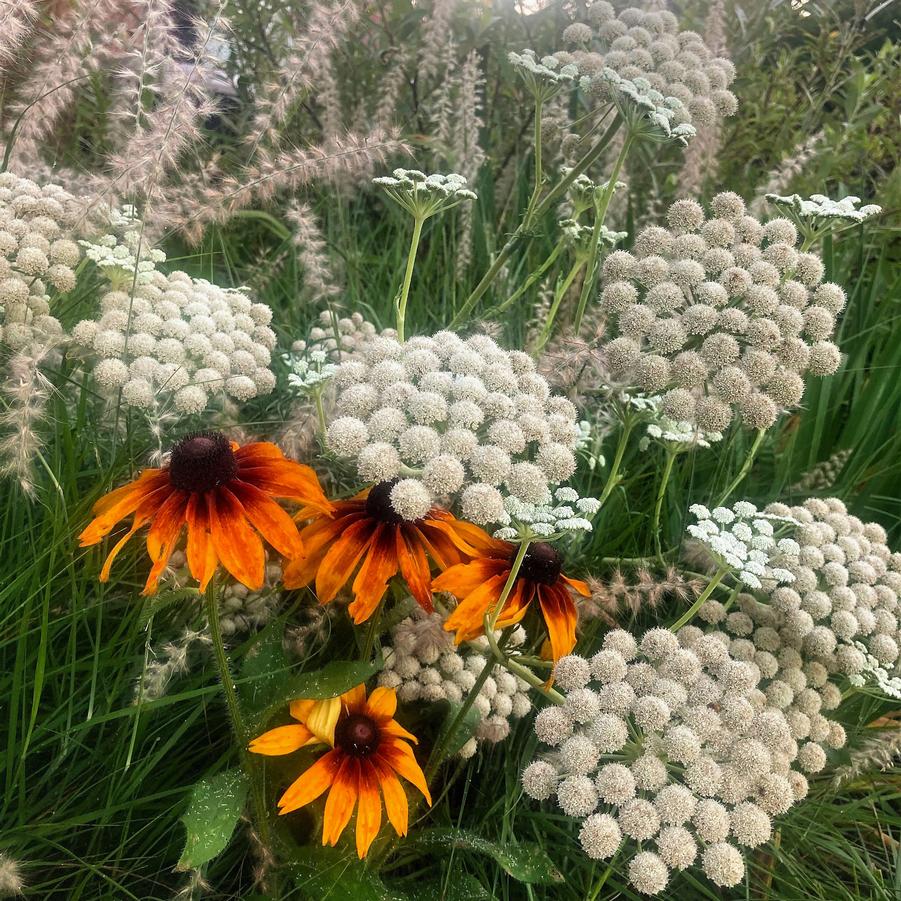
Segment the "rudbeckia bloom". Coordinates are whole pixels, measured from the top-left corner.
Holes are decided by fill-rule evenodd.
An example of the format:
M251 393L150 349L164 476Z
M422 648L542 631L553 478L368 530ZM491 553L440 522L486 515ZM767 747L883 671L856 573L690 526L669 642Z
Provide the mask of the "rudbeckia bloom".
M249 744L249 751L266 755L288 754L308 745L323 743L331 748L297 779L278 800L279 815L292 812L314 801L329 789L324 812L322 844L336 845L357 805L356 846L359 858L364 858L381 827L382 815L380 788L389 821L399 836L406 836L408 825L408 801L398 775L412 783L431 805L431 799L423 772L416 760L409 742L417 743L416 739L393 719L397 704L395 690L383 687L375 688L368 697L364 686L360 685L337 698L324 701L296 700L290 706L291 714L299 723L274 728Z
M502 628L516 624L523 619L532 603L537 600L547 628L554 661L569 653L575 645L575 632L577 612L569 587L587 598L590 592L584 582L566 577L562 572L562 557L552 545L546 542L534 542L529 545L512 589L497 619L497 627ZM445 622L445 630L455 631L455 643L471 640L484 633L484 615L498 603L511 571L518 547L513 544L492 539L490 549L477 559L450 567L433 582L434 591L449 591L461 600Z
M331 601L359 567L351 587L354 598L348 609L356 624L364 622L373 614L386 590L388 581L400 571L416 601L427 611L432 612L432 587L429 557L442 569L477 556L494 541L480 528L456 519L447 512L434 508L423 518L415 521L404 520L394 510L389 499L394 482L380 483L349 500L335 502L335 515L317 517L300 532L307 556L291 562L284 572L284 585L288 588L304 587L315 579L315 592L321 604Z
M204 591L220 562L233 577L253 590L263 586L265 557L261 536L289 561L303 555L303 546L294 519L273 500L280 497L302 503L308 510L327 514L331 509L311 468L286 459L277 446L266 442L252 443L241 447L216 431L191 434L174 446L167 467L146 469L136 480L103 496L93 507L95 518L79 536L82 548L100 542L124 517L133 516L130 530L114 545L101 570L100 581L107 581L113 561L131 537L145 524L150 524L146 545L153 564L142 593L152 595L186 524L187 528L187 558L190 572Z

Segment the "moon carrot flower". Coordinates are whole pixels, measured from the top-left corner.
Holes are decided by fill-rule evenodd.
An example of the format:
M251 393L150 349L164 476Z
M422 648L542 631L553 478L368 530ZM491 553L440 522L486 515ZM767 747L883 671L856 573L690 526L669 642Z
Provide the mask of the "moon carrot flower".
M395 690L383 687L376 688L367 696L365 686L360 685L336 698L321 701L297 700L290 704L291 715L298 722L270 730L250 743L250 752L271 756L288 754L310 745L323 744L331 747L287 789L278 801L279 815L288 814L316 800L328 790L324 813L322 843L335 846L357 807L356 846L359 858L364 858L380 829L382 821L382 799L390 823L398 835L405 836L408 828L408 800L398 776L412 783L431 805L431 798L423 772L416 760L411 745L418 740L394 720L397 703Z
M563 558L549 542L534 542L528 547L512 589L497 620L497 627L502 628L519 623L525 616L531 604L537 602L546 624L554 661L571 652L576 643L575 632L577 612L569 587L584 597L590 593L586 583L565 576L562 572ZM472 640L484 633L484 615L498 603L513 566L518 546L508 542L494 540L488 550L476 559L450 567L433 582L434 591L451 591L460 601L445 623L444 629L455 632L455 643Z
M124 518L132 516L131 527L112 548L101 570L100 581L106 581L115 558L134 534L145 525L150 525L146 543L152 566L142 593L152 595L186 525L187 529L187 560L191 574L204 590L220 564L247 588L258 589L263 585L265 558L262 538L289 561L303 556L303 545L295 521L273 498L282 498L300 503L306 510L327 516L332 510L312 469L287 459L275 445L263 441L240 446L217 432L199 432L186 437L176 444L166 467L145 469L136 480L105 495L93 507L95 518L79 536L82 548L97 544Z
M433 506L421 519L406 520L396 513L391 503L391 492L395 482L384 481L346 501L336 501L334 514L318 516L300 532L307 555L291 562L283 574L286 588L302 587L315 580L316 595L322 605L331 601L356 572L351 588L354 598L348 609L356 624L369 620L386 590L388 581L400 572L412 595L425 610L432 611L432 585L429 558L442 569L476 557L495 542L481 529Z

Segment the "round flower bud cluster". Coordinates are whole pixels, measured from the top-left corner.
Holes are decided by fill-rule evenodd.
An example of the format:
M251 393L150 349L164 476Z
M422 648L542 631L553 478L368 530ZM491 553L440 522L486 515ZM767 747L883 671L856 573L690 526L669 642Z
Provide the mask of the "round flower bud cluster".
M572 655L557 661L555 686L565 695L563 704L541 710L535 719L535 735L550 748L525 768L521 778L526 793L540 801L553 797L566 815L582 820L580 840L585 853L594 860L609 860L621 850L629 850L628 881L639 892L655 896L666 888L670 872L696 865L719 887L735 886L744 876L742 852L768 842L773 818L784 813L808 791L804 770L811 755L792 738L788 720L758 688L762 673L754 663L731 656L728 639L688 625L675 634L665 629L651 629L639 638L621 629L608 632L601 650L588 660Z
M833 488L852 455L852 449L844 448L834 453L827 459L818 463L803 473L797 482L791 486L789 490L791 494L796 495L825 491Z
M337 370L337 365L328 361L328 353L322 349L313 349L308 351L302 350L282 354L282 360L288 369L287 382L295 395L304 395L321 389L334 375Z
M697 523L688 525L686 530L693 539L707 546L722 568L735 570L738 580L747 587L756 589L795 582L795 576L793 564L797 564L798 544L793 539L782 535L794 521L791 517L758 511L755 505L745 501L738 501L732 508L718 507L711 512L704 505L696 504L691 506L688 511L697 518Z
M426 218L453 207L465 200L477 200L477 194L466 187L467 179L459 174L427 174L417 170L398 168L393 171L392 175L374 178L372 183L383 188L390 197L415 217Z
M581 498L573 488L564 486L556 489L553 494L554 501L546 504L534 504L523 502L514 497L505 498L504 507L511 521L516 523L517 527L504 527L494 532L494 537L504 540L511 540L521 537L520 529L524 526L530 535L545 538L557 537L566 533L592 530L591 518L599 511L601 504L596 498Z
M789 508L777 503L766 508L771 515L791 517L796 523L779 545L791 543L790 552L773 562L793 573L791 587L768 585L744 602L741 611L729 615L715 602L708 602L698 614L741 642L746 654L756 661L758 652L765 654L766 665L758 664L773 684L765 689L783 708L808 718L837 706L842 694L835 683L846 679L862 685L868 676L884 683L901 673L901 605L901 554L889 552L883 527L848 514L845 506L839 499L808 499L803 505ZM816 725L810 736L815 742L827 739L823 724Z
M96 360L93 371L97 383L106 390L121 389L122 400L128 406L149 409L171 402L180 414L199 414L205 409L211 396L225 394L242 402L270 391L275 387L275 376L269 368L271 350L276 344L276 334L268 327L273 313L267 305L253 302L240 290L223 289L179 271L166 275L154 270L132 293L112 289L101 298L99 318L78 323L73 332L74 341L91 351Z
M721 441L723 437L722 433L717 431L704 431L686 420L675 420L664 414L660 408L663 398L658 395L647 398L631 397L625 395L629 398L627 402L646 413L652 419L646 429L646 436L640 440L640 450L645 451L653 440L660 442L676 453L690 450L695 447L708 448L714 443Z
M55 296L72 291L76 284L76 268L83 254L70 232L79 215L79 205L76 199L57 185L49 184L41 186L28 179L5 172L0 174L0 342L15 350L37 341L43 343L56 341L63 336L63 329L57 318L50 313L51 303Z
M163 251L148 244L144 235L143 226L135 208L129 204L110 211L108 224L112 232L89 241L83 240L78 242L85 250L85 255L101 269L115 290L129 290L133 281L142 284L151 280L157 264L166 261L166 255Z
M458 704L474 686L490 655L487 642L484 638L455 647L452 635L443 629L445 617L438 613L428 614L416 607L412 613L391 630L390 647L385 649L385 665L378 677L379 685L396 689L398 698L402 703L448 701ZM466 758L473 756L480 740L495 744L509 736L511 719L520 719L531 711L528 684L498 665L494 668L482 687L473 705L479 716L479 722L472 737L461 748L459 756ZM526 637L523 628L516 627L507 646L516 647L521 646Z
M631 7L616 13L612 5L603 1L592 4L588 11L591 27L581 24L570 25L564 32L564 40L574 49L556 54L561 63L576 64L582 77L582 87L605 100L630 101L634 111L644 114L666 134L684 138L693 135L697 127L713 125L722 117L734 115L738 105L736 97L728 89L736 74L729 59L715 57L697 33L679 30L677 18L669 11L645 11Z
M610 370L649 393L664 393L662 411L675 420L691 422L706 431L724 431L737 413L747 428L765 429L774 423L780 411L797 407L804 393L803 374L829 375L840 363L839 349L829 340L847 297L839 285L822 282L825 267L818 256L797 248L798 230L791 221L779 218L763 224L745 213L744 202L734 193L721 193L713 198L710 217L694 200L679 200L667 212L669 228L650 226L638 234L632 252L614 251L604 261L601 303L613 337L603 346Z
M292 352L301 353L305 351L322 350L326 352L328 362L335 363L348 359L359 358L369 341L378 336L394 338L396 334L395 329L385 329L380 332L374 324L365 320L361 314L357 312L348 317L336 317L327 309L319 313L318 324L310 329L308 341L299 340L292 344Z
M342 362L334 380L337 389L336 414L328 429L328 445L338 456L355 460L360 478L369 483L401 478L408 504L392 494L392 503L399 514L428 507L429 499L446 504L458 498L463 518L481 524L510 522L503 501L508 495L528 504L548 504L551 499L549 485L568 480L577 467L573 450L579 438L574 405L565 398L551 395L547 381L535 371L534 360L523 352L502 350L489 336L475 335L465 340L446 330L431 337L415 337L402 344L391 338L375 337L362 350L361 359Z

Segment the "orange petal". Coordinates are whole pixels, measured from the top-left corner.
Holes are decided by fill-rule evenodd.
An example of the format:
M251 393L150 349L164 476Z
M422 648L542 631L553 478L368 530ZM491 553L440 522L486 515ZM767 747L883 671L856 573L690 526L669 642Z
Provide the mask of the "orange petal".
M302 556L304 552L303 545L295 522L284 510L267 495L251 484L234 479L229 485L229 489L240 501L250 522L279 553L290 560Z
M320 564L330 546L352 523L361 520L361 515L354 518L340 516L333 519L323 517L316 519L304 528L300 533L305 556L290 561L283 571L283 585L290 589L305 587L314 579Z
M159 579L173 552L185 522L187 505L190 494L186 491L175 490L157 512L147 538L147 548L153 562L142 593L146 596L156 593Z
M381 826L381 802L375 770L371 763L363 760L359 769L358 792L359 800L356 829L356 844L358 856L361 860L365 857Z
M483 622L485 614L497 603L507 578L507 573L500 573L490 578L461 600L444 623L445 630L456 632L455 642L469 640L483 633Z
M215 572L218 560L209 530L209 521L206 501L203 495L194 493L190 499L186 510L187 532L187 558L191 574L199 583L200 590L204 591Z
M324 811L322 843L335 846L351 817L358 795L360 764L358 760L348 755L343 758L328 795Z
M108 580L112 564L125 545L136 532L140 528L151 519L171 492L171 488L167 486L146 496L135 511L131 528L116 544L107 556L100 573L99 581L104 582Z
M289 724L272 729L250 742L247 749L254 753L270 756L282 755L294 752L304 746L309 740L312 734L308 728L301 724Z
M286 814L302 807L321 796L332 783L337 772L340 759L339 753L334 750L330 750L318 760L297 779L285 792L278 801L280 815Z
M211 535L217 556L233 577L252 590L258 590L263 585L265 557L261 540L248 524L243 506L227 487L221 486L206 493Z
M464 597L475 591L489 579L502 573L509 572L511 565L509 561L495 558L480 558L470 562L457 565L451 567L432 581L432 588L436 591L448 591L458 597Z
M267 460L248 460L249 465L242 465L239 461L239 478L243 481L253 484L261 490L278 497L295 500L319 510L324 513L330 513L335 509L325 496L314 471L309 467L285 459L279 460Z
M404 742L385 737L377 752L380 763L385 764L416 787L423 794L430 806L432 802L424 774L416 760L411 747Z
M402 574L412 595L421 607L429 613L433 612L431 585L431 573L427 557L422 545L418 539L418 532L415 526L401 526L396 529L396 554Z
M389 821L399 836L406 836L408 829L408 803L405 791L400 782L391 770L379 762L378 757L373 757L372 763L376 772L381 788Z
M85 547L97 543L105 537L119 521L134 512L150 495L159 492L160 503L168 497L169 489L168 472L149 469L137 480L104 496L94 506L95 518L79 535L80 546Z
M514 547L507 542L494 539L478 526L459 520L442 511L433 510L421 525L442 533L464 554L472 558L488 555L503 557L512 557Z
M240 465L252 465L252 463L257 461L264 462L275 460L281 461L286 459L284 454L278 446L270 442L252 442L238 448L235 452L235 456Z
M353 600L347 609L355 623L359 624L369 619L377 608L387 588L388 580L398 572L398 561L396 552L395 527L379 522L369 542L369 549L352 585Z
M590 590L586 582L561 575L562 580L565 582L583 597L590 597Z
M391 719L384 723L380 723L379 727L382 732L388 735L407 740L414 744L418 744L417 737L405 729L395 720Z
M370 693L366 704L368 713L374 718L379 719L392 719L397 709L397 699L395 689L381 686L376 688Z
M329 549L323 558L316 575L316 593L321 604L331 601L346 582L366 550L375 525L372 520L362 519L346 529Z
M350 712L356 712L366 704L366 689L364 684L360 684L350 689L340 696L341 700L345 707Z
M551 644L552 656L555 662L572 651L576 642L575 630L577 619L577 613L574 603L564 588L559 585L539 585L538 590L539 601L543 617L547 626L549 639Z
M535 594L535 589L533 584L523 579L519 579L511 592L497 621L497 628L502 629L518 623L523 619Z

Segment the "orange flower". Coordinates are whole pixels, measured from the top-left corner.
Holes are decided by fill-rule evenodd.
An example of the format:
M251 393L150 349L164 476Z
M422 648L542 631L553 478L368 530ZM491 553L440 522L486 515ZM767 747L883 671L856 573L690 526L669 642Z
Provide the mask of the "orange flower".
M396 514L390 502L391 482L382 482L348 500L335 502L335 515L317 517L301 531L301 536L307 553L305 558L292 561L283 574L286 588L304 587L315 579L315 590L320 603L330 602L360 566L352 584L353 601L348 608L356 624L364 622L373 614L386 590L388 581L400 571L416 601L427 611L432 611L432 587L429 557L442 569L477 556L494 541L484 531L434 507L422 520L406 521Z
M241 447L216 431L191 434L175 445L167 468L145 469L136 480L103 496L93 507L95 518L79 536L82 548L100 542L124 517L133 516L130 530L114 545L101 570L100 581L107 581L113 560L136 531L149 522L147 549L153 563L143 593L152 595L184 528L187 524L187 558L190 571L204 591L220 562L233 577L253 590L263 585L265 556L261 536L289 561L303 555L303 547L295 520L272 499L276 497L297 501L325 515L332 509L311 469L287 459L275 445L266 442L252 443Z
M587 585L582 581L571 579L562 574L562 557L548 542L533 542L528 547L514 585L497 620L497 626L502 629L520 622L536 598L547 627L554 662L574 648L577 611L568 587L587 597L590 593ZM461 600L445 622L445 630L456 632L455 643L474 639L484 633L484 617L498 602L511 571L518 547L507 542L492 540L493 544L488 553L470 562L450 567L433 582L434 591L450 591Z
M417 739L393 719L397 704L395 690L383 687L375 688L367 698L365 686L360 685L336 698L323 701L297 700L290 704L291 715L299 723L274 728L250 743L249 751L266 755L284 755L311 744L324 743L332 747L297 779L278 800L279 815L292 812L312 802L330 789L325 805L322 844L336 845L357 805L356 844L359 859L365 857L381 826L382 810L380 788L389 821L399 836L407 835L409 805L398 775L415 785L431 806L431 798L423 772L416 760L409 742L417 743Z

